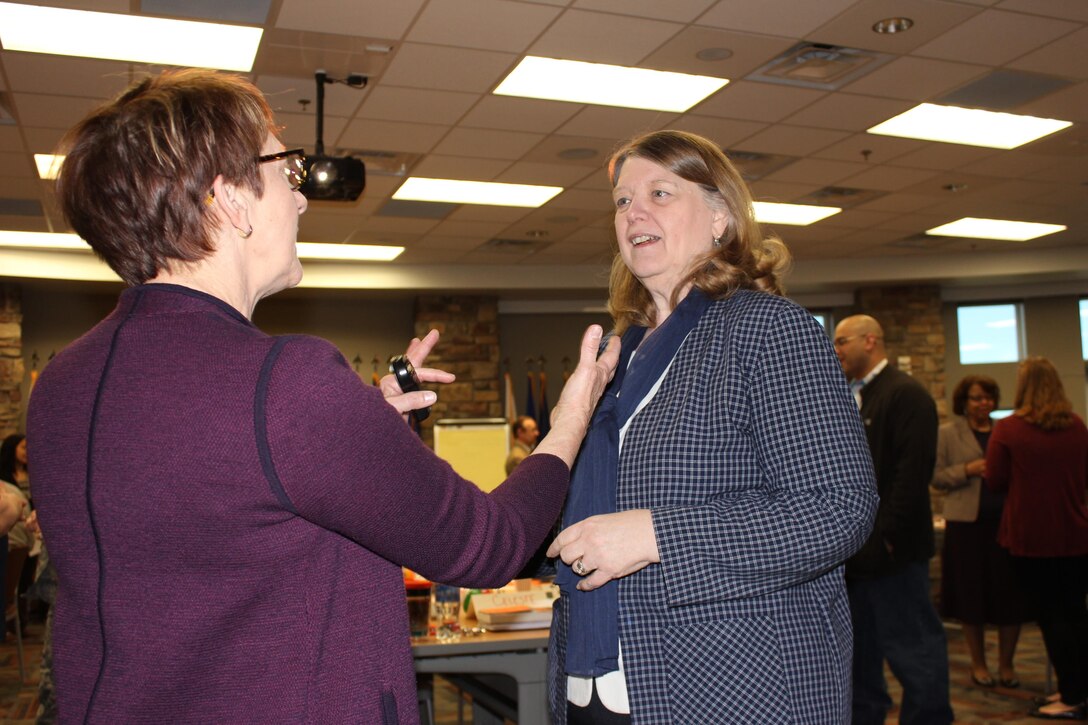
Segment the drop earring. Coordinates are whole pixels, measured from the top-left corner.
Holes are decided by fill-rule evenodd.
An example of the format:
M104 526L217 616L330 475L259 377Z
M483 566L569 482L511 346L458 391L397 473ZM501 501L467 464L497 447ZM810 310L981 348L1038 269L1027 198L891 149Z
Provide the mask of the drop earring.
M721 237L719 236L713 238L712 243L715 248L720 248L721 246Z
M253 232L253 228L251 226L250 229L246 231L236 228L236 233L243 239L247 239L251 236Z

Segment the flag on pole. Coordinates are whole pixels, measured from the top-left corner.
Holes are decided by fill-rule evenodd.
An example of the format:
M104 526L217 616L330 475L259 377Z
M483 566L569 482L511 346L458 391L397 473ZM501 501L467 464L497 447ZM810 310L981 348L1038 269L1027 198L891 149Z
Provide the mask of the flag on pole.
M527 374L526 415L535 419L537 418L536 411L536 388L532 369L530 369Z
M517 417L516 403L512 379L508 369L504 374L504 394L505 398L504 411L504 416L509 424L513 425Z
M547 435L550 430L550 414L547 396L547 377L545 372L541 371L539 375L540 379L540 394L539 417L537 421L541 439Z

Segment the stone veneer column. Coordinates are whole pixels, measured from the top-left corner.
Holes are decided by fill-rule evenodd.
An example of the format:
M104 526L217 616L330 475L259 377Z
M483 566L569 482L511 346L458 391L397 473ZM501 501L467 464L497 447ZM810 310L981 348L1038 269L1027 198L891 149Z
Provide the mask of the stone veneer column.
M420 296L416 301L414 334L420 338L433 328L440 332L440 342L428 359L427 366L444 369L457 375L457 382L437 387L439 399L422 428L424 441L433 446L433 422L442 418L465 418L502 417L497 298L486 296L431 296Z
M21 326L22 321L20 288L16 285L8 284L0 284L0 439L18 431L22 410L21 386L25 371L22 355Z
M915 286L864 288L858 290L855 297L857 312L870 315L878 320L884 329L889 362L908 372L925 387L935 399L941 419L946 419L949 413L945 396L945 336L941 315L942 305L939 286Z

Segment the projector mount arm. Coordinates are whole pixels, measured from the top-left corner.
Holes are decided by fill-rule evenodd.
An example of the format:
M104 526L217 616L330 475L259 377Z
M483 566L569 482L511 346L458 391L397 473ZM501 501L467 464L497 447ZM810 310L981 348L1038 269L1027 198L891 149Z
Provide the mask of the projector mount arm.
M316 90L316 130L315 155L324 155L323 127L324 113L324 85L338 82L361 90L367 86L368 78L365 74L351 73L344 79L329 78L325 70L320 69L315 72Z

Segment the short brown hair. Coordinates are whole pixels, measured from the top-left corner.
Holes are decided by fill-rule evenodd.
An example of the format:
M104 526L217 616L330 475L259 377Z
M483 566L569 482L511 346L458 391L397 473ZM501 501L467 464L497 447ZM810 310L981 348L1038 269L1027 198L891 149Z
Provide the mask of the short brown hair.
M968 395L971 387L977 384L988 395L992 398L996 409L1000 401L1000 390L996 381L991 377L980 375L968 375L959 382L954 390L952 397L954 415L964 415Z
M1034 356L1026 358L1020 363L1015 400L1016 415L1021 417L1045 430L1064 429L1073 423L1072 405L1065 393L1064 388L1057 370L1049 360L1043 357Z
M242 78L210 70L168 70L133 84L116 99L96 109L66 134L59 150L66 155L57 180L57 193L67 222L127 284L140 284L169 268L172 262L193 263L212 252L217 219L205 203L217 174L229 183L244 186L260 196L264 191L256 160L270 131L274 131L273 114L260 91Z
M690 272L672 294L672 305L676 304L680 289L689 282L714 299L726 298L739 288L756 289L781 295L783 291L779 277L789 261L789 254L783 242L775 236L765 236L754 216L750 192L741 175L716 144L698 135L674 130L663 130L642 135L627 142L612 156L608 170L610 181L615 187L623 164L628 158L635 157L651 161L701 188L710 208L726 210L728 218L719 246L693 264ZM651 326L655 323L655 308L649 292L627 268L617 251L612 263L609 308L619 334L630 325Z

